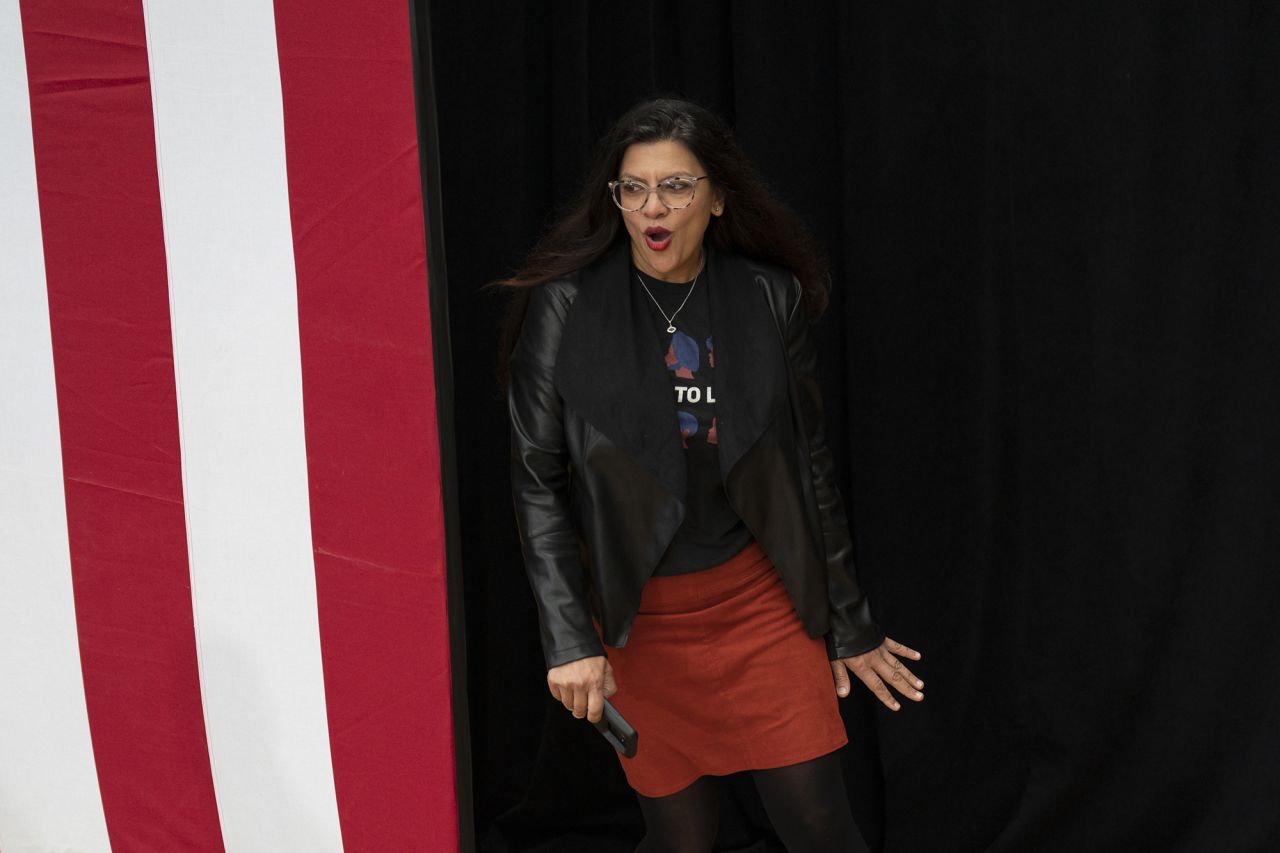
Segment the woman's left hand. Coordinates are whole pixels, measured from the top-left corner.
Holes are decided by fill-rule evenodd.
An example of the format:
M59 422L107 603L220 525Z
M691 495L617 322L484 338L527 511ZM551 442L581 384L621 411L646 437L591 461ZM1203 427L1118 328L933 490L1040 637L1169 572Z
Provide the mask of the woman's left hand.
M885 684L891 684L899 693L916 702L923 701L923 681L917 677L899 660L899 656L920 660L922 654L887 637L879 647L863 654L831 661L831 665L837 694L841 698L848 696L850 691L849 671L857 676L886 706L895 711L899 710L900 706Z

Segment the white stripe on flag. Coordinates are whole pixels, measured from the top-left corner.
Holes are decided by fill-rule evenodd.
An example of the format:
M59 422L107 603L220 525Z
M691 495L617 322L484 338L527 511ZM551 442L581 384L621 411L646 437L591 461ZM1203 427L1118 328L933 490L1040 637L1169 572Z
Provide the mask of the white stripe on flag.
M0 849L10 853L38 850L110 851L90 738L75 619L55 381L28 88L18 0L0 0Z
M304 432L296 292L274 15L272 0L220 0L216 2L144 2L167 257L193 599L204 711L219 814L227 853L252 851L325 853L342 849L330 750L318 626Z

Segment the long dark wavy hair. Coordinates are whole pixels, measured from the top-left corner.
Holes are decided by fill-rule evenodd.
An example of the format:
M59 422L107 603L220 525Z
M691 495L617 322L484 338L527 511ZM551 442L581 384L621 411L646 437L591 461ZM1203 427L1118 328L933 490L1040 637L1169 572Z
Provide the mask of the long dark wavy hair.
M499 385L505 387L509 360L522 324L531 288L590 266L609 251L616 242L628 239L620 213L608 194L607 183L616 178L626 150L633 144L675 140L685 145L700 162L724 201L724 213L712 218L703 238L716 248L778 265L792 272L801 283L807 309L815 319L826 307L829 284L825 257L797 214L773 195L736 141L728 124L713 112L685 100L663 97L642 101L623 114L597 144L580 193L542 235L517 273L490 285L511 291L501 332L497 374Z

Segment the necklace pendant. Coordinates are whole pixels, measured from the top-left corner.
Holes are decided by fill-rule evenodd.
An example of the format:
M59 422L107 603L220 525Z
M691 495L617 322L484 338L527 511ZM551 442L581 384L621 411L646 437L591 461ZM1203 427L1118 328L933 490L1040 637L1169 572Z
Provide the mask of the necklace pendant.
M669 325L666 331L669 333L673 333L677 331L676 327L673 325Z

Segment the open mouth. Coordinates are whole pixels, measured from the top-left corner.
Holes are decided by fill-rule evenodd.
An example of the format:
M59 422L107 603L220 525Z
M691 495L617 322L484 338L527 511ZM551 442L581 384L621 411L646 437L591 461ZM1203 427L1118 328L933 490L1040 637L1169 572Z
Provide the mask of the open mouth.
M672 235L666 228L654 227L645 230L644 234L647 246L652 250L657 251L662 251L666 249L670 243Z

